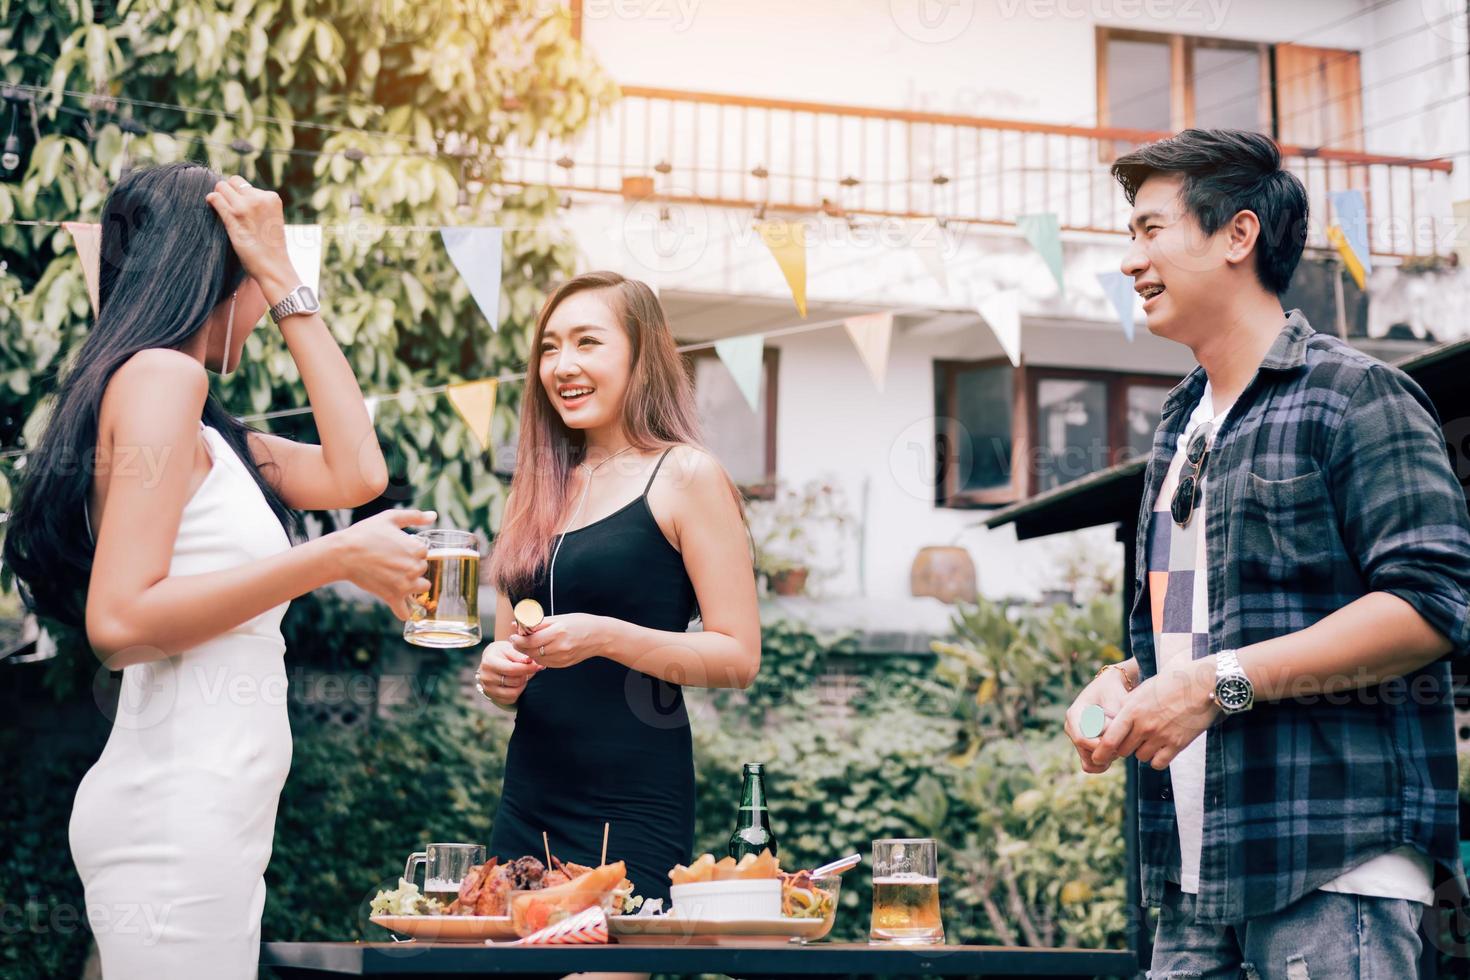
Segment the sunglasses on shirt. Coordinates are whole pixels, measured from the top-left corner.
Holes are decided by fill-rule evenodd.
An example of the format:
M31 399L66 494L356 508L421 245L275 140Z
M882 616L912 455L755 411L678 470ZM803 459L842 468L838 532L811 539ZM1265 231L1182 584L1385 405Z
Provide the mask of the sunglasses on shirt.
M1171 514L1174 521L1179 527L1186 527L1192 518L1196 504L1199 487L1209 455L1209 438L1212 428L1211 423L1204 423L1198 430L1186 449L1186 472L1182 472L1171 502Z

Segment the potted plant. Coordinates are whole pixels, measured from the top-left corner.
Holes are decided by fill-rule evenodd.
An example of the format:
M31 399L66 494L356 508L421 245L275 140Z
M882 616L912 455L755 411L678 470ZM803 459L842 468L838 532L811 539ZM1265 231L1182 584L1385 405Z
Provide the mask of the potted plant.
M830 481L814 480L797 489L778 483L774 499L767 502L753 502L749 508L752 537L755 547L755 569L772 593L784 596L801 595L815 571L819 575L836 570L814 564L829 533L841 534L853 520L840 489Z

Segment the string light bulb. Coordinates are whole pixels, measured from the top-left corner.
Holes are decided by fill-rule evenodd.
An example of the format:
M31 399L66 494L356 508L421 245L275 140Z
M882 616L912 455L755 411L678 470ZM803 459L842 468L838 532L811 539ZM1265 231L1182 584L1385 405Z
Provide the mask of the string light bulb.
M6 138L3 147L3 153L0 153L0 166L5 172L5 176L11 176L18 170L21 160L20 152L21 148L19 140L14 131L12 125L12 130Z
M353 219L361 216L363 209L362 199L357 185L360 174L361 164L365 157L364 151L356 147L350 147L343 152L343 156L353 165L354 175L354 185L349 195L348 212Z
M3 148L0 152L0 169L7 178L13 177L21 166L21 143L16 131L20 112L20 104L26 98L13 88L7 87L3 93L4 101L10 104L11 114L9 131L4 141Z
M457 208L460 214L467 217L472 214L471 196L468 189L467 174L467 163L468 151L462 147L457 153L459 160L459 175L457 201Z

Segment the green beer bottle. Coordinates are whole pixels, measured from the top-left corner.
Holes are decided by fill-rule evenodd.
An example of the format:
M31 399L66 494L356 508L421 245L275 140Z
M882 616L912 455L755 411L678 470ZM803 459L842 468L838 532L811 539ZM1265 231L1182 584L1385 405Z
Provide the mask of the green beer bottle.
M743 783L737 819L737 826L729 841L728 854L738 860L746 854L758 854L767 849L775 856L778 852L777 839L771 830L767 805L767 800L763 777L763 765L759 763L745 763L743 770Z

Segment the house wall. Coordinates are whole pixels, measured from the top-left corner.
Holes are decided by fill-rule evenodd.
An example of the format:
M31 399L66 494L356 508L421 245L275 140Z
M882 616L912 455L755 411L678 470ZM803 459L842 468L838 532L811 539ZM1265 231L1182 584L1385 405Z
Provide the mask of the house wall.
M1096 124L1095 25L1347 48L1362 50L1366 150L1418 157L1463 151L1470 144L1465 101L1395 119L1467 87L1464 18L1430 28L1438 0L1390 5L1378 11L1334 0L1283 3L1266 0L889 0L781 2L766 0L583 0L583 37L612 76L624 84L1087 125ZM1093 274L1117 267L1127 243L1120 235L1068 234L1064 243L1067 290L1061 294L1038 256L1009 228L922 229L946 258L948 283L940 283L904 243L916 230L900 227L885 242L859 238L839 220L813 219L808 259L809 322L866 309L911 310L895 333L885 388L879 394L840 327L772 338L780 350L777 477L789 484L835 479L859 518L862 533L829 543L819 563L841 568L818 586L830 594L863 594L877 599L907 596L911 561L923 545L962 543L976 560L982 594L1033 597L1056 583L1060 553L1085 548L1117 567L1122 552L1107 528L1060 540L1017 542L1012 531L977 528L987 512L934 506L935 359L1001 357L1000 347L973 309L976 300L997 288L1018 288L1022 293L1023 346L1029 363L1182 375L1193 363L1186 350L1149 336L1139 315L1138 338L1128 344ZM749 213L684 204L661 226L649 205L579 199L566 218L588 268L613 267L659 286L681 339L705 339L752 330L748 305L790 296L776 265L752 231ZM1470 293L1466 270L1410 273L1384 262L1375 274L1374 289L1392 298L1370 314L1369 333L1378 336L1398 321L1447 339L1467 335L1459 295ZM759 321L766 330L803 322L787 308ZM1453 196L1470 197L1463 159L1457 159ZM956 315L926 324L924 311Z
M1470 145L1470 123L1463 102L1447 104L1392 122L1385 122L1464 90L1470 75L1463 4L1442 0L1377 5L1361 0L993 0L807 0L800 5L778 0L583 0L583 37L615 79L627 84L962 114L1061 124L1096 125L1095 27L1103 26L1253 41L1349 48L1362 51L1366 151L1415 156L1462 152ZM1468 196L1470 181L1462 172L1457 196Z

